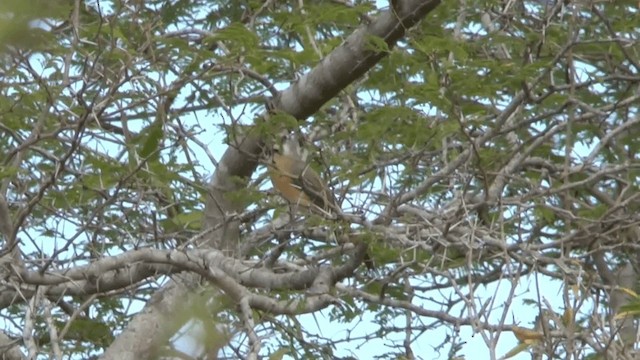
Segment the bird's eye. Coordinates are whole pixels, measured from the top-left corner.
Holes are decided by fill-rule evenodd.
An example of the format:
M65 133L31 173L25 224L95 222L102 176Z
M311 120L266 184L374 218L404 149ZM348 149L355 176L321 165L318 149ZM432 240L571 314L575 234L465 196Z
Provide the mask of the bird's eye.
M288 141L290 134L282 134L280 137L280 144L285 143L287 141Z

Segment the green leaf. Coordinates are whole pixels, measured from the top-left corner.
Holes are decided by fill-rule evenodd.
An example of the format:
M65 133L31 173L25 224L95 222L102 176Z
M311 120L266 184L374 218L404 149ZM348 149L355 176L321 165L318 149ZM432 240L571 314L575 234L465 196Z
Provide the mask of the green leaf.
M160 142L163 138L163 125L161 121L155 121L151 125L143 130L139 135L140 142L142 143L142 147L140 148L139 155L143 158L149 158L153 154L157 154L159 147Z
M368 36L366 39L366 43L365 48L368 50L378 52L390 52L390 50L389 46L383 38L375 36Z
M176 225L178 229L182 229L199 230L203 228L202 225L203 213L199 211L195 211L191 212L183 213L178 214L169 220Z
M248 29L241 23L235 22L226 27L217 31L213 36L216 41L222 40L227 41L235 46L241 46L248 50L253 49L258 47L260 39L256 35L256 34Z

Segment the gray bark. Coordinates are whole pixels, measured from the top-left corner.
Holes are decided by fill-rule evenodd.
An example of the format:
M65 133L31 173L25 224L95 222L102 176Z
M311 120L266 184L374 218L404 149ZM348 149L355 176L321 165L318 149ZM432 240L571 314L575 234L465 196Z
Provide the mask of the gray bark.
M349 84L361 76L389 52L371 50L370 38L375 37L383 39L390 49L405 34L406 30L418 23L423 17L440 4L440 0L399 0L391 2L391 7L372 22L359 28L311 71L274 99L271 105L274 110L287 113L300 120L306 119ZM212 178L209 189L211 195L207 201L205 211L206 225L215 229L209 241L201 246L215 246L231 254L236 254L240 239L238 225L232 215L241 211L246 204L235 203L226 194L246 187L246 181L256 168L262 142L260 138L249 134L235 145L231 143L222 158ZM135 316L128 326L105 352L103 359L138 360L153 358L156 352L182 324L176 325L173 316L178 308L188 303L188 296L199 280L199 276L191 275L170 283L155 294L142 312Z

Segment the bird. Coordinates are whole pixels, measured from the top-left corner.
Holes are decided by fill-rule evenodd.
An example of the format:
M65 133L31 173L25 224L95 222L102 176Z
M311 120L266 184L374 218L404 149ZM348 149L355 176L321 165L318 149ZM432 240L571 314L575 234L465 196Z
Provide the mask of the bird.
M274 146L268 168L269 176L274 187L282 197L295 207L306 208L319 215L332 219L336 218L337 203L333 194L318 174L306 161L306 155L298 138L294 135L288 135L283 139L282 143Z
M280 144L276 144L271 150L271 155L267 165L270 178L275 189L294 209L301 208L307 209L316 214L329 219L337 220L340 209L333 193L319 175L306 160L307 154L302 145L303 140L294 134L285 135ZM370 271L374 268L372 260L367 252L363 261Z

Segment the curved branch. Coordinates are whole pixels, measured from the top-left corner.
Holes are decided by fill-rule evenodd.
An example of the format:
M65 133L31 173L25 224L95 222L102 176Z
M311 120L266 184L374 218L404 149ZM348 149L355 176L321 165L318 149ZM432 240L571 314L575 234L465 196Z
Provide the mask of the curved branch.
M16 340L13 340L3 332L0 332L0 359L13 360L21 360L26 359L25 355L21 352L19 347L20 341Z
M393 8L381 13L379 17L372 22L359 28L315 68L273 101L273 109L287 113L298 119L304 119L312 114L346 86L369 70L388 53L388 49L373 50L371 38L382 38L390 49L409 29L440 4L441 0L397 0ZM238 222L228 220L232 214L241 212L246 204L234 200L226 195L246 186L247 181L258 165L257 156L261 151L262 140L257 136L245 135L239 141L232 139L213 176L209 188L209 195L205 207L205 222L207 227L215 228L207 245L237 255L240 235ZM104 359L147 359L159 343L165 341L168 335L164 329L167 322L171 320L172 308L184 303L185 293L184 288L171 284L154 296L155 301L150 301L144 311L133 319L128 328L123 331L105 353ZM321 295L313 298L320 299L329 295ZM221 243L215 244L215 239L221 239ZM251 307L260 305L250 302ZM194 283L198 279L190 278Z

